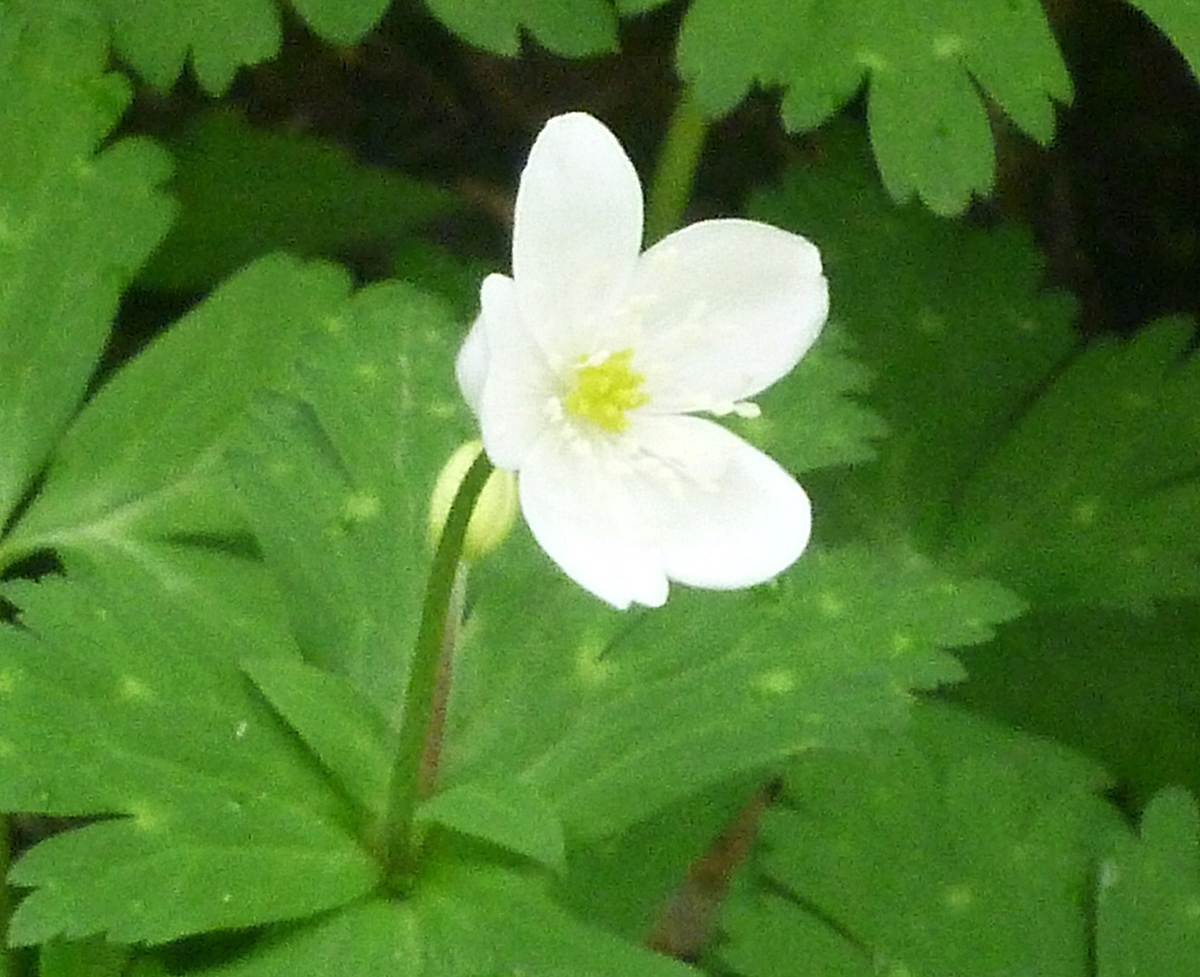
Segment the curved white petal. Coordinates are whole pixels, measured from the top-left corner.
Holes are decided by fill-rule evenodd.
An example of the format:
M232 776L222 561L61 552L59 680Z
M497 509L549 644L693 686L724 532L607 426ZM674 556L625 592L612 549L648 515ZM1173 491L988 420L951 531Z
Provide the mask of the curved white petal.
M460 348L455 361L456 378L464 397L474 414L478 417L481 409L482 395L490 360L482 314L476 319Z
M633 483L633 503L643 514L648 530L658 541L664 570L670 579L689 585L713 589L735 589L765 582L789 567L804 551L811 533L811 504L801 486L776 462L714 422L687 416L643 418L630 428L645 452L676 472L677 479L645 478Z
M517 284L519 304L532 334L549 355L567 357L591 353L591 335L625 291L640 251L643 211L642 195L637 173L614 135L596 119L584 113L572 113L550 119L536 139L520 181L515 207L513 241L513 276Z
M669 585L653 538L647 535L643 520L621 471L619 454L602 443L572 446L558 437L547 437L535 448L517 477L522 510L534 537L551 558L580 585L620 610L634 602L657 607L665 603Z
M758 222L730 219L696 223L666 237L641 256L631 284L628 303L636 308L642 335L637 351L639 368L645 372L655 414L720 408L754 395L788 373L817 338L828 312L828 289L817 248L803 237Z
M481 291L481 312L475 328L482 329L488 362L477 413L485 449L493 464L502 469L520 470L529 452L546 431L551 422L548 408L555 393L555 380L542 352L528 332L517 305L514 282L506 276L492 274L484 281ZM466 358L460 383L465 387L474 380L472 358L479 354L465 347L459 358Z
M698 417L641 417L632 424L627 437L575 446L554 435L543 439L528 456L519 476L519 492L525 517L541 547L578 583L622 610L633 602L659 607L666 599L669 579L703 588L732 589L764 582L790 566L806 547L811 530L811 507L803 490L778 464L721 427Z

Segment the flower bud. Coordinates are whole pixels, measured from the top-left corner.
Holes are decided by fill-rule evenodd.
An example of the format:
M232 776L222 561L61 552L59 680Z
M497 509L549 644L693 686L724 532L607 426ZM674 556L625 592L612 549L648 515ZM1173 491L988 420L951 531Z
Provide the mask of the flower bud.
M477 500L466 530L462 554L463 561L474 562L486 555L502 543L511 529L518 511L517 479L513 472L494 469ZM462 445L454 452L439 474L432 492L429 515L429 539L436 549L460 486L471 466L482 451L482 441L474 440Z

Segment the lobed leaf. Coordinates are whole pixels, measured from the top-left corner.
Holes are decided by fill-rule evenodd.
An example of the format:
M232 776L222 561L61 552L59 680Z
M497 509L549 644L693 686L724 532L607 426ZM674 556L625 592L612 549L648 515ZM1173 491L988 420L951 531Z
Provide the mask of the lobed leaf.
M493 0L485 5L468 0L424 0L430 11L447 27L465 41L494 53L512 57L518 55L522 28L526 30L543 46L554 53L568 57L583 57L614 52L617 46L616 19L612 6L602 0Z
M1027 971L1054 977L1077 977L1087 972L1088 948L1087 910L1091 860L1104 841L1120 829L1116 817L1094 793L1107 783L1100 770L1056 744L1012 732L943 706L924 705L916 709L910 735L879 741L873 751L854 754L816 753L797 759L787 778L784 800L762 818L760 880L742 891L725 918L730 943L722 956L738 972L749 976L819 972L864 976L881 971L950 977L966 973L992 977Z
M1196 77L1200 80L1200 9L1186 0L1130 0L1131 4L1143 12L1163 31L1185 59Z
M991 624L1018 614L1020 605L1008 592L986 581L956 582L914 554L853 548L806 554L771 593L718 594L677 591L666 608L626 620L598 608L592 598L579 599L562 578L549 578L538 562L521 571L522 554L513 546L493 561L480 593L456 666L452 714L443 757L447 781L509 770L548 799L574 834L585 838L615 833L671 802L744 770L818 747L860 747L875 731L904 722L913 690L961 678L957 663L943 648L987 639ZM534 620L520 610L536 601L541 611Z
M1153 799L1142 815L1139 838L1124 837L1101 867L1097 905L1096 956L1098 977L1134 977L1143 973L1182 977L1193 972L1200 955L1200 817L1195 800L1187 791L1177 788L1164 790Z
M823 538L913 538L926 553L940 550L961 486L999 440L1031 393L1077 343L1070 321L1073 304L1066 296L1040 293L1041 262L1026 232L1012 225L986 231L937 219L916 207L896 208L882 191L871 169L861 134L849 126L831 128L822 138L823 166L788 171L779 189L762 194L751 204L751 216L809 236L820 246L832 295L832 318L849 336L855 355L873 377L865 399L889 428L874 464L805 476L816 502L815 531ZM802 427L790 435L802 447L811 433Z
M291 393L259 398L250 423L227 456L241 505L285 597L294 634L310 664L349 678L390 727L396 719L432 556L427 527L428 501L439 469L470 430L466 408L456 390L452 367L456 328L442 304L410 287L390 282L365 289L327 320L286 387Z
M106 72L107 42L102 25L86 15L9 5L0 15L0 164L0 396L0 424L5 448L0 454L0 526L4 525L44 464L79 402L102 351L121 291L168 228L172 207L158 189L170 169L166 156L146 139L120 139L97 154L97 148L119 119L129 99L128 86L121 77Z
M679 69L705 107L716 115L731 111L754 83L785 88L781 115L789 130L809 130L823 124L867 83L871 141L885 185L893 199L903 203L915 193L935 212L949 216L964 210L973 195L990 193L994 177L994 148L983 94L996 103L1018 126L1041 143L1049 143L1054 131L1054 100L1070 102L1073 88L1038 0L981 0L968 4L944 0L921 0L900 4L882 0L695 0L684 17L677 55Z
M349 288L345 273L328 265L306 264L278 255L262 259L230 280L155 341L98 392L74 421L61 443L42 488L6 541L10 553L21 554L45 547L93 557L104 551L137 551L147 540L168 537L209 537L241 531L225 473L219 469L221 454L256 390L283 377L305 339L319 324L336 314Z
M315 33L335 45L349 45L358 41L379 23L390 4L390 0L292 0L291 5Z
M274 58L279 49L281 34L278 11L270 0L210 0L201 7L181 5L174 0L93 0L111 24L114 45L119 55L163 94L174 85L189 60L201 85L209 95L224 95L238 69Z
M340 148L303 134L257 130L239 116L222 110L199 114L170 144L177 160L172 189L181 203L180 218L140 277L140 283L159 289L204 290L260 255L279 249L307 257L334 256L366 241L386 245L402 240L417 225L451 212L459 205L454 194L405 176L357 163Z
M371 900L339 911L299 928L277 932L239 960L201 973L219 977L321 977L334 972L363 977L394 977L399 974L456 977L485 974L525 974L543 977L688 977L692 969L574 920L544 895L540 880L488 865L449 864L432 868L409 898L399 901Z
M1195 331L1191 321L1172 319L1153 324L1128 343L1098 342L1079 353L1028 408L989 459L966 484L949 544L967 566L992 574L1031 597L1053 604L1088 603L1143 608L1155 600L1200 594L1200 543L1194 535L1200 510L1200 357L1185 355Z
M125 815L52 837L27 852L9 873L12 883L33 888L14 916L9 938L18 945L106 932L116 942L162 942L192 933L304 916L351 901L376 885L376 867L357 843L353 814L290 732L281 726L245 680L236 661L247 653L295 655L295 649L243 644L237 631L210 628L186 593L171 595L126 561L82 583L48 579L39 584L9 583L4 593L20 610L21 627L0 627L0 743L0 805L4 810L77 815Z

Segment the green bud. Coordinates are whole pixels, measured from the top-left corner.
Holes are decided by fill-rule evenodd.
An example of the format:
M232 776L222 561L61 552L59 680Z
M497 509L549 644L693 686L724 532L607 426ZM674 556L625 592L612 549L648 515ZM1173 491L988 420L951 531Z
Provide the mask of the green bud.
M489 477L477 501L467 527L462 556L464 561L475 562L499 546L507 536L516 518L518 507L517 482L514 472L495 469ZM462 445L454 452L439 474L432 493L429 514L429 537L432 545L436 548L458 490L469 469L483 449L482 441L474 440Z

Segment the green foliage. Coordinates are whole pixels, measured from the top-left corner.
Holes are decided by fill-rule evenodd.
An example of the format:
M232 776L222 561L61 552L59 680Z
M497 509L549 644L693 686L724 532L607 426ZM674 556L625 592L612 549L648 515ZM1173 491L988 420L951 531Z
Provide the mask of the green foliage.
M109 943L99 937L80 941L53 939L43 945L39 954L38 977L122 977L129 961L130 951L128 947Z
M1200 8L1187 0L1130 0L1131 4L1147 15L1167 36L1187 61L1195 77L1200 78Z
M904 202L915 193L938 214L962 212L973 194L986 194L992 189L994 165L993 142L983 92L1021 128L1040 142L1048 143L1054 134L1054 100L1070 102L1073 88L1038 0L977 0L968 4L945 0L893 3L888 0L784 0L695 0L684 20L678 50L679 69L708 110L721 115L735 107L753 83L785 88L782 119L790 130L810 130L824 123L868 81L868 114L872 144L883 181L894 200Z
M423 824L437 824L488 842L529 858L555 871L565 870L565 843L562 826L555 814L535 792L518 783L504 782L477 784L468 782L459 784L438 793L418 808L417 821Z
M572 919L544 895L542 880L486 864L465 865L433 864L412 897L399 902L375 900L357 904L313 922L307 927L265 942L258 951L206 973L218 977L323 977L333 972L362 977L391 977L400 974L525 974L558 977L579 973L589 977L689 977L690 969Z
M1025 232L1011 225L989 232L939 220L917 207L895 208L879 185L860 135L848 127L834 127L821 139L825 164L818 169L793 168L779 189L760 196L751 206L752 216L804 233L820 243L833 299L832 319L850 335L855 355L872 373L868 402L882 417L889 431L876 464L807 478L819 503L818 531L835 523L841 533L887 539L909 534L926 553L939 549L963 484L1006 430L1014 413L1076 344L1069 320L1073 305L1065 296L1039 294L1040 262ZM803 446L810 434L799 426L791 436Z
M278 52L281 37L278 11L270 0L211 0L201 8L171 0L92 0L112 25L113 42L118 53L149 83L164 93L172 87L189 59L200 84L212 95L224 94L240 66L266 61Z
M865 976L877 972L952 977L966 973L988 977L1028 971L1053 977L1083 977L1087 960L1086 917L1091 858L1119 829L1117 820L1094 794L1107 780L1097 768L1050 742L1016 734L945 707L928 705L916 709L910 735L879 743L871 753L813 755L795 762L787 778L784 800L764 814L756 875L724 916L730 942L724 960L747 977L817 972Z
M145 140L121 140L95 152L128 105L128 84L118 75L105 73L107 49L103 30L93 19L0 9L0 249L0 429L5 443L0 455L0 525L8 518L44 462L79 402L103 345L121 291L166 230L172 207L157 189L169 172L165 154Z
M554 572L524 544L511 544L480 571L479 595L456 667L456 693L444 758L447 783L503 769L538 789L576 834L589 838L618 831L670 802L722 779L801 750L862 745L873 731L903 723L912 691L962 677L956 662L940 649L987 639L992 624L1016 615L1021 605L1005 590L983 581L955 582L914 554L850 548L808 553L772 592L729 595L676 592L666 608L629 619L603 608ZM520 611L535 599L542 611L534 620Z
M277 256L263 259L223 285L109 381L76 418L57 449L42 489L4 544L8 554L21 555L45 546L92 557L117 550L146 563L153 562L149 540L234 532L241 525L232 512L227 480L220 468L221 453L256 389L282 377L307 334L334 315L348 290L345 273L328 265L304 265L294 259Z
M1172 789L1159 793L1142 815L1139 839L1123 838L1101 868L1097 911L1098 921L1096 953L1099 977L1134 977L1142 974L1183 975L1193 972L1200 957L1200 820L1195 799L1182 789Z
M763 449L791 472L799 473L830 466L852 465L876 458L875 442L888 432L885 423L851 396L864 394L871 385L870 372L851 357L854 345L837 321L827 325L816 345L805 355L793 371L754 399L762 413L755 419L727 418L726 423L732 430Z
M424 0L431 12L463 40L497 54L514 56L519 52L521 28L525 29L543 46L554 53L569 57L583 57L607 53L617 50L616 18L610 5L604 0L492 0L485 5L468 0Z
M167 289L206 289L257 256L279 248L305 256L330 256L367 240L380 247L401 241L413 226L447 214L459 205L451 193L403 176L355 163L344 151L304 134L256 131L236 115L223 111L199 115L170 145L176 156L176 173L171 188L181 203L180 218L139 278L140 284Z
M0 671L5 708L0 714L0 804L4 809L59 814L127 815L94 823L35 845L12 869L11 882L36 889L19 906L8 935L15 944L105 932L116 942L169 940L185 934L304 915L349 901L374 886L375 867L357 845L347 808L288 730L281 726L244 680L236 661L247 654L295 654L294 647L279 648L272 621L261 622L258 643L208 625L186 591L172 595L128 563L86 583L9 584L4 594L20 608L23 629L0 628Z
M444 306L406 286L390 282L365 289L326 320L288 387L293 394L260 398L247 429L229 457L240 502L284 594L294 632L308 662L350 678L390 726L400 703L432 553L427 537L427 510L434 480L442 464L470 431L466 408L455 390L452 367L456 337Z
M1193 600L1163 603L1152 614L1086 607L1035 611L1001 630L995 641L969 649L962 657L970 678L965 683L943 690L942 695L1015 727L1051 736L1098 761L1119 781L1123 796L1133 809L1140 809L1163 787L1180 783L1200 796L1200 739L1196 735L1196 718L1200 713L1200 672L1197 668L1196 634L1200 633L1200 610Z
M331 43L341 45L353 44L359 40L380 21L390 4L390 0L291 0L290 6L299 14L313 31Z
M1079 353L1034 401L965 488L950 544L967 565L992 574L1045 603L1102 603L1143 608L1154 600L1200 594L1200 542L1193 533L1200 520L1200 357L1184 355L1195 331L1192 322L1175 319L1154 324L1129 343L1097 343Z

